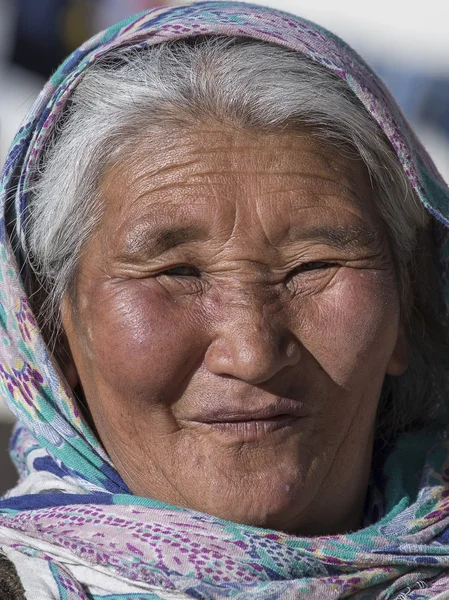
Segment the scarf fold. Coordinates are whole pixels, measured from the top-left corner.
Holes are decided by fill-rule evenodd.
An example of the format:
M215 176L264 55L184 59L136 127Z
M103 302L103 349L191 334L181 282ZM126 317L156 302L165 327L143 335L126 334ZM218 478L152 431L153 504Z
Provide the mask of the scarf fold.
M26 254L24 232L28 195L41 154L57 120L88 66L116 47L141 47L195 35L216 34L247 37L279 44L305 54L345 80L387 136L421 202L433 216L440 231L440 254L442 274L449 274L447 231L449 224L449 190L387 90L365 62L341 40L324 29L301 18L264 7L235 2L207 1L143 12L93 37L72 54L47 83L15 138L5 164L0 186L0 392L19 421L11 441L11 455L20 475L19 484L0 501L0 547L15 564L31 599L90 600L155 600L159 598L234 599L276 599L305 597L315 600L345 598L449 598L449 515L449 441L424 433L403 435L385 465L384 516L378 521L348 535L305 538L228 522L205 514L132 495L80 413L72 393L50 355L32 313L20 276ZM5 225L13 226L18 246L13 248ZM442 279L449 300L447 275Z

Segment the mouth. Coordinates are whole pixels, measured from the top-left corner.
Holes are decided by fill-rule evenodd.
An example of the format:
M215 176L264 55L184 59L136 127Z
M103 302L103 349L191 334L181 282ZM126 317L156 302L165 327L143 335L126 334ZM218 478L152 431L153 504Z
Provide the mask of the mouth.
M224 410L207 412L209 413L200 416L192 421L203 431L213 431L243 440L248 441L258 439L271 433L277 432L284 429L291 428L301 420L305 415L299 404L286 400L280 400L275 406L271 405L256 411L241 411L237 412Z
M271 417L265 418L237 419L229 420L211 421L203 423L203 425L212 429L231 435L235 435L244 438L256 438L266 434L270 433L292 426L299 418L286 414L281 414Z

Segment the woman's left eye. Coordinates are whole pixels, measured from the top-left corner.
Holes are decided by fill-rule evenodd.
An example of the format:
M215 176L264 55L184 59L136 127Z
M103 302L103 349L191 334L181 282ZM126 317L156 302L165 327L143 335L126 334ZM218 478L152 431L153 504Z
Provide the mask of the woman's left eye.
M306 272L317 270L321 270L336 266L335 264L327 262L319 261L311 261L302 264L295 268L291 273L291 275L294 275Z
M175 277L200 277L200 271L196 267L187 265L182 265L174 267L167 269L160 273L160 275L165 275Z

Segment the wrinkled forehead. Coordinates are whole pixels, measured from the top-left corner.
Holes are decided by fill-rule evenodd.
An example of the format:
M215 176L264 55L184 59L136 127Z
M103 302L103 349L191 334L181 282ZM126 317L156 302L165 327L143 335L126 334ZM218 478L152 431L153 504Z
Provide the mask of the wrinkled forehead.
M368 246L376 244L382 236L383 224L374 201L369 174L362 160L335 150L316 138L310 130L285 131L276 135L221 127L209 128L200 123L195 130L179 131L177 135L142 148L138 146L108 168L102 178L99 190L104 213L98 235L110 240L113 231L120 251L127 255L154 256L168 249L188 243L202 243L213 239L215 244L230 242L248 247L249 239L253 244L268 245L270 250L295 241L317 240L340 249L357 244Z

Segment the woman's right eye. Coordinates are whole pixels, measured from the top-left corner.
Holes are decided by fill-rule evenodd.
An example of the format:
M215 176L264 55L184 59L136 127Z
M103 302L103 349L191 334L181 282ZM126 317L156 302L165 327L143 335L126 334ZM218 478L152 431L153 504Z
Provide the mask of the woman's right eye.
M188 265L182 265L174 267L162 271L159 275L164 275L174 277L200 277L200 271L196 267Z

